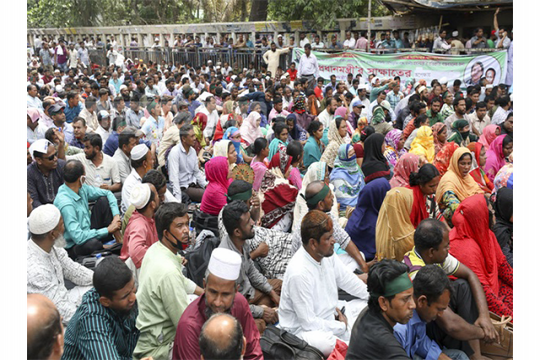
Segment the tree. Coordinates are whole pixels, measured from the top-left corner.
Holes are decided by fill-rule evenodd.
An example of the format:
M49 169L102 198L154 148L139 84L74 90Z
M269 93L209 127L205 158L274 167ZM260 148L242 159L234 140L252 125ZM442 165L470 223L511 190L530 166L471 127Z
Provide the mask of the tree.
M269 4L268 0L252 0L251 10L250 14L249 21L267 21L268 9ZM294 3L294 1L290 1L288 2Z

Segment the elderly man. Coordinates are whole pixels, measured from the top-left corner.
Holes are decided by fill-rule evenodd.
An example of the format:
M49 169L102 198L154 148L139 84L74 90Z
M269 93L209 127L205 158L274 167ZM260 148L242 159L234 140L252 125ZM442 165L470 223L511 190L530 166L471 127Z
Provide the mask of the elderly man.
M102 110L98 112L98 121L99 125L95 132L101 137L102 141L104 145L111 134L111 117L109 112L105 110Z
M82 302L66 329L65 334L65 345L63 359L114 359L129 360L133 358L133 351L139 337L139 332L135 325L138 312L136 297L137 286L131 272L123 262L118 257L107 257L99 263L94 272L93 279L94 287L84 295Z
M97 130L99 123L97 117L97 99L93 96L89 96L85 101L85 109L82 110L79 115L84 118L86 122L88 127L93 131Z
M201 352L197 341L204 323L212 316L219 313L227 313L233 316L242 326L246 340L244 359L263 359L262 351L259 344L260 336L254 321L247 301L237 289L236 282L239 276L242 262L240 255L230 250L218 248L213 251L210 259L204 281L204 293L186 308L178 324L173 350L173 359L187 360L200 358Z
M154 161L154 156L145 144L139 144L132 148L130 155L131 161L131 172L126 179L122 188L122 194L121 211L123 215L126 211L130 204L130 194L135 185L141 183L143 177L149 170L153 169Z
M64 107L61 102L53 105L49 109L49 113L53 121L53 127L57 128L64 136L66 142L70 144L73 139L74 135L73 128L71 124L66 123L66 119L64 111Z
M32 211L29 217L28 221L31 238L27 243L27 293L40 293L51 299L62 315L63 322L67 324L75 313L76 309L80 304L84 293L89 290L92 283L92 271L70 259L63 248L55 246L63 240L64 222L58 209L53 204L46 204ZM65 278L69 280L78 286L68 291L64 283Z
M36 208L44 204L52 204L55 198L59 188L64 182L63 176L64 172L65 161L57 157L58 153L54 145L49 141L45 139L41 139L34 142L28 150L33 161L27 168L27 190L33 200L33 207Z
M136 132L124 131L118 135L118 147L114 153L112 157L117 163L120 179L123 185L132 170L130 159L132 149L137 145L138 139L135 133Z
M202 328L200 337L198 342L201 350L201 359L229 359L240 360L245 358L246 346L246 339L243 335L242 328L239 322L232 315L220 313L212 315Z
M173 119L173 125L167 129L163 135L160 145L158 155L158 162L159 166L165 166L167 158L165 157L167 150L176 145L180 142L180 128L187 123L191 123L192 118L191 114L187 111L183 111L178 113Z
M312 210L305 215L301 223L302 246L291 259L284 278L281 301L279 307L279 327L288 331L303 339L309 344L317 348L327 357L334 349L337 339L348 341L350 336L347 319L342 310L338 310L338 287L362 300L368 301L368 293L365 283L352 273L345 266L334 254L334 226L331 217L319 210Z
M342 249L346 251L349 256L340 255L340 258L346 263L351 265L351 267L360 269L366 274L368 270L368 266L364 259L364 255L360 252L346 231L339 225L339 221L330 212L332 208L334 195L328 186L322 181L314 181L307 186L304 199L307 206L308 210L319 210L324 212L330 216L334 229L333 236ZM301 223L299 220L293 228L293 241L291 249L292 254L296 253L302 246ZM300 213L301 219L306 213Z
M143 260L139 277L139 287L138 294L140 307L136 325L141 334L134 352L134 357L139 358L151 356L155 359L171 358L177 325L184 311L189 304L188 295L192 294L201 295L204 291L183 275L182 257L178 256L178 250L189 241L189 218L186 205L177 203L168 203L160 207L156 214L156 225L159 241L155 243L147 250Z
M85 184L85 168L79 160L69 160L64 167L64 183L59 189L53 204L60 210L66 226L64 236L68 253L71 258L88 255L97 250L103 250L103 242L108 242L113 234L118 241L123 242L119 232L121 225L116 197L110 191L90 186ZM88 201L96 201L90 216Z
M31 84L27 86L27 108L36 108L40 110L43 110L43 105L41 100L39 99L38 94L38 89L36 85Z
M259 271L255 266L250 256L250 252L246 241L251 239L255 236L254 225L249 209L243 201L236 200L226 206L223 211L223 221L227 234L221 234L221 241L220 248L228 249L240 255L242 259L241 274L239 280L239 290L249 301L251 310L260 333L263 333L267 323L277 323L277 314L273 307L279 305L280 299L278 292L280 292L282 281L277 279L267 280Z
M63 333L64 329L61 322L61 316L52 301L45 296L38 294L27 294L27 359L36 359L60 360L64 349L64 338Z

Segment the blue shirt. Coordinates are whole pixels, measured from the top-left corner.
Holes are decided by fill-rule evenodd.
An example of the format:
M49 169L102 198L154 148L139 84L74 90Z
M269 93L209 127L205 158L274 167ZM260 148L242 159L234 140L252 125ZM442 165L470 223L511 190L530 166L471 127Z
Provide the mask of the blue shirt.
M105 144L103 150L104 153L112 157L118 148L119 146L119 135L118 133L113 131L110 135ZM151 148L151 142L146 140L141 139L138 144L144 144L149 148Z
M442 351L438 344L427 336L426 331L426 323L421 319L416 310L414 310L412 319L405 325L399 324L399 323L394 326L394 335L398 341L403 347L411 359L415 354L426 360L437 360Z
M67 104L64 110L66 121L67 123L71 123L74 119L74 118L78 116L83 109L83 104L79 101L78 105L72 108L69 107L69 104Z
M68 249L76 245L80 245L91 239L98 238L105 238L108 234L108 228L94 229L90 229L90 211L88 205L89 201L95 201L103 196L107 197L113 216L119 215L119 211L116 197L111 191L91 186L85 184L79 189L78 194L73 191L65 184L59 187L58 193L54 201L54 205L60 210L64 221L65 228L64 237L66 241L66 248Z
M188 110L194 118L195 114L195 110L200 106L201 106L201 103L195 100L188 105Z

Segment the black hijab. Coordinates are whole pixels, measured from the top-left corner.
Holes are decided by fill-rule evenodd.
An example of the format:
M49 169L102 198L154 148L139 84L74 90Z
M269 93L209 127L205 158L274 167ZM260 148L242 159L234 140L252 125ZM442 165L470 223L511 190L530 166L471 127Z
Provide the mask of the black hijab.
M496 222L493 227L493 231L500 245L501 249L508 244L512 249L513 229L513 223L509 221L513 214L513 190L506 187L503 187L498 190L494 208L495 210Z
M380 133L374 133L365 140L364 145L364 158L361 169L365 177L365 184L379 177L384 177L388 180L391 180L390 167L382 151L382 146L384 142L384 136Z

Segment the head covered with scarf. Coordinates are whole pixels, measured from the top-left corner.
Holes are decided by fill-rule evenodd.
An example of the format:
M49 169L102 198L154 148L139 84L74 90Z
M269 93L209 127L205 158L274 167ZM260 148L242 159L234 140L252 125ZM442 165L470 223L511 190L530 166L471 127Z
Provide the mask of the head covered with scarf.
M258 137L264 137L260 127L261 115L257 111L252 111L247 117L242 124L240 128L240 133L244 141L249 145L253 144Z
M241 143L242 142L233 140L233 136L234 137L240 134L240 130L236 127L229 127L225 132L223 138L225 140L230 140L233 144L236 150L237 154L237 164L240 164L244 162L241 149Z
M388 181L390 178L390 167L385 157L384 158L382 147L384 143L384 135L378 133L374 133L365 140L364 147L364 159L362 165L362 171L365 177L366 184L379 177L385 177Z
M330 175L330 182L334 185L336 192L336 197L340 205L341 210L345 210L347 206L355 207L358 199L358 195L365 185L362 172L356 161L356 155L351 144L342 144L339 148L337 157L336 157L333 170Z
M226 196L228 187L231 181L228 177L229 170L229 166L227 157L219 156L211 158L205 165L205 173L208 183L203 196L200 209L205 213L217 216L221 210L227 203Z

